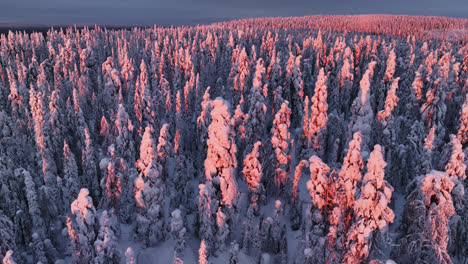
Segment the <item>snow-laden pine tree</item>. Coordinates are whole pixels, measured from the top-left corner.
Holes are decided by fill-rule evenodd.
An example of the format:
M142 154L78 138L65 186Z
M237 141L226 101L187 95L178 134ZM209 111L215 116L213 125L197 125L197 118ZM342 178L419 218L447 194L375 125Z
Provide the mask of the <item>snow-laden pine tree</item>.
M272 151L271 158L273 162L271 165L273 170L272 173L274 176L273 183L270 177L266 182L271 186L272 182L276 189L284 189L288 176L290 169L290 162L291 158L290 151L290 143L291 137L289 132L291 111L288 106L288 102L286 100L281 106L281 107L275 115L273 122L273 126L271 130L272 135L271 139ZM274 187L269 187L270 191Z
M426 127L435 129L435 139L433 145L437 148L441 144L442 140L445 135L446 128L444 126L444 121L447 108L445 101L446 99L446 90L444 86L445 81L440 78L438 78L431 83L431 87L427 90L426 95L426 102L420 107L421 116L426 125Z
M466 178L466 170L467 166L465 164L465 155L462 148L462 145L458 139L455 135L450 135L452 150L451 156L449 161L445 167L445 171L450 178L454 182L454 187L452 191L453 200L455 208L459 210L456 211L461 211L463 206L463 202L464 192L463 182Z
M259 160L259 147L263 144L258 140L253 146L251 153L247 154L244 160L244 167L242 171L244 178L248 185L249 189L250 203L254 206L255 212L257 209L257 202L264 188L262 182L261 183L263 173L262 172L262 167Z
M238 264L239 262L239 246L234 240L231 244L229 252L229 264Z
M100 167L103 172L103 176L100 183L102 191L103 196L100 203L100 207L109 208L114 208L118 212L121 206L120 204L120 200L122 189L122 179L124 178L123 173L126 168L121 166L125 166L122 159L116 156L116 152L114 144L113 144L108 147L108 154L109 158L102 159L100 163Z
M43 216L43 208L40 203L40 197L34 181L32 175L26 170L20 168L15 170L15 176L19 177L24 179L25 193L28 206L28 211L31 223L32 223L32 245L34 248L34 260L40 262L47 262L44 250L43 245L41 244L45 237L47 231L46 222Z
M77 198L72 203L70 207L71 211L74 216L74 223L67 217L68 234L72 243L73 259L73 263L91 263L96 255L96 251L93 246L96 239L97 233L96 211L91 197L89 197L89 191L83 187L79 193Z
M106 61L102 64L103 86L102 91L100 94L101 97L100 100L104 111L109 111L112 109L116 109L118 100L118 94L121 89L122 84L120 78L120 74L117 69L114 68L114 64L113 57L108 57Z
M126 163L132 164L135 160L135 156L136 156L134 143L133 138L133 125L131 120L123 104L119 104L118 109L117 115L116 119L114 123L116 128L115 148L118 156L124 159Z
M395 217L393 212L388 206L391 200L393 189L384 179L385 173L384 169L386 165L382 155L382 150L380 145L375 145L373 150L370 154L367 164L367 172L363 178L360 196L353 206L355 219L349 231L346 243L347 245L347 251L344 257L344 262L349 263L360 263L367 260L369 256L373 256L378 255L376 251L384 249L381 240L388 228L389 223L392 223Z
M163 225L164 214L163 207L164 194L165 186L162 177L162 166L157 162L156 147L151 134L151 128L147 126L143 135L140 147L140 158L136 161L136 166L140 173L138 177L135 181L135 197L137 204L136 234L139 238L144 240L145 244L149 246L156 244L164 238Z
M125 252L126 261L125 264L136 264L135 255L133 249L130 247L129 246Z
M338 185L343 187L343 190L339 192L337 196L339 200L344 202L343 206L349 207L349 209L353 208L355 200L355 196L357 189L357 185L361 180L361 171L363 167L363 163L361 155L361 149L362 139L360 131L353 134L353 139L350 141L348 151L343 161L343 164L339 173Z
M316 262L322 262L325 258L324 253L326 242L327 232L325 222L327 214L328 204L328 192L330 192L328 175L330 168L318 157L315 155L310 157L307 163L310 171L310 180L307 181L307 187L311 200L311 204L309 205L305 214L305 223L303 231L303 237L300 246L299 245L298 257L304 257L303 261Z
M344 159L341 169L334 183L337 192L334 195L333 207L329 213L328 217L330 224L328 236L326 258L330 259L332 263L336 263L340 261L345 251L345 244L351 223L350 222L354 215L354 211L353 210L356 198L356 193L362 176L360 171L363 167L363 163L361 155L361 135L359 131L353 134L353 139L349 142L349 146L347 154Z
M218 201L216 200L214 190L212 185L209 181L205 184L200 184L199 187L198 213L199 231L199 237L203 242L205 252L208 254L214 246L215 223L214 216L216 214L217 206Z
M462 149L462 146L456 135L450 135L451 141L451 156L449 161L445 167L445 171L453 182L454 186L451 192L453 204L455 209L455 213L451 218L449 223L450 227L450 236L448 248L450 254L457 257L464 256L468 248L464 242L468 235L468 231L465 224L468 223L468 215L465 210L468 206L466 198L465 189L463 183L466 178L466 175L465 154Z
M137 175L136 169L133 165L135 161L135 155L136 157L133 135L133 125L127 112L123 104L119 104L116 120L114 121L116 129L115 150L110 153L110 162L112 162L114 171L117 175L120 190L117 192L119 195L120 205L118 209L116 207L116 212L120 221L128 222L134 213L135 207L134 193L133 192L135 179ZM106 170L110 172L111 167Z
M468 95L467 93L465 101L460 112L460 123L457 136L458 136L458 140L463 144L465 144L468 140Z
M199 253L199 258L198 263L201 264L208 264L207 257L208 259L206 246L205 241L206 240L202 240L200 244Z
M16 262L14 260L13 256L13 252L14 251L10 250L6 252L5 255L2 259L2 263L5 264L16 264Z
M328 80L323 68L321 68L315 84L315 90L314 94L311 99L311 111L310 116L307 123L308 127L308 134L306 135L308 148L313 147L320 157L322 157L324 153L325 149L325 133L328 117L327 113L328 109L327 98L327 84L326 86Z
M303 105L304 98L303 83L302 74L300 64L302 57L301 55L295 57L290 51L288 63L286 68L285 85L284 84L285 89L284 91L286 100L290 101L292 115L298 118L292 119L293 125L291 126L296 127L300 124L299 121L301 120Z
M387 59L386 66L384 81L386 82L390 82L393 78L394 72L395 74L396 58L395 51L396 50L392 49L389 54Z
M157 147L157 158L163 169L163 176L162 174L163 179L167 179L168 177L169 170L168 165L168 159L173 156L172 155L173 150L172 145L169 140L169 133L168 124L166 123L164 124L163 124L160 130Z
M62 193L64 205L64 208L68 208L79 192L80 183L79 181L78 170L76 161L75 156L71 151L69 146L65 140L63 146L63 150L64 159L63 170L64 174L63 178Z
M233 53L232 58L232 66L230 74L229 72L229 77L228 82L231 86L232 100L232 105L237 105L244 101L244 90L246 85L246 81L249 79L250 73L250 66L251 62L248 56L244 47L243 46L241 51L239 45Z
M352 113L352 117L351 121L349 125L349 132L353 134L359 131L361 135L362 141L362 151L365 152L363 156L367 156L369 152L369 148L368 144L371 142L372 130L371 124L374 117L374 113L371 104L370 87L374 69L376 62L374 61L369 63L366 71L360 82L360 89L358 95L353 102L351 108Z
M307 188L309 191L310 196L314 206L324 213L322 210L326 207L328 202L327 200L328 184L329 184L328 179L328 174L330 169L319 157L315 156L310 157L309 160L310 180L307 183Z
M417 177L407 188L406 204L403 213L402 223L400 227L401 231L397 246L392 250L392 257L400 263L453 263L447 251L447 247L449 238L449 219L455 212L451 196L451 192L454 185L452 181L447 174L439 171L432 170L431 172L425 175Z
M80 186L87 187L90 191L90 195L95 199L100 199L100 191L99 184L96 161L95 151L89 130L87 128L83 128L83 133L85 136L85 144L84 148L81 153L82 161L82 165L83 175L80 181Z
M184 223L181 210L177 209L171 213L171 221L170 228L172 237L175 242L175 247L174 251L176 252L176 255L178 255L185 249L186 239L186 228L184 227Z
M247 142L246 141L247 148L252 145L256 142L264 139L266 131L265 125L265 121L267 108L264 103L265 99L262 93L262 80L265 69L263 65L263 61L260 57L257 62L255 74L252 87L250 90L249 103L249 107L247 115L246 126L246 133L245 131Z
M235 170L237 166L236 153L237 152L236 145L234 141L235 133L232 127L233 124L227 103L222 98L218 98L211 102L211 117L212 121L208 128L208 133L207 146L208 144L207 155L204 163L205 169L205 176L207 181L212 181L214 186L220 190L218 197L222 205L230 208L236 205L237 195L237 184L235 176Z
M378 120L383 123L386 124L387 119L391 116L393 110L396 106L399 100L399 99L396 94L396 90L398 89L398 83L400 79L398 76L397 78L393 79L390 89L387 93L387 96L385 100L385 104L384 109L378 112Z
M210 93L209 92L211 87L207 87L205 91L203 96L203 100L201 103L201 110L200 114L197 118L197 132L196 145L192 148L196 149L199 154L195 163L196 169L201 169L201 165L206 158L207 149L208 129L211 119L210 113L211 109Z
M225 246L226 241L230 233L230 229L227 223L227 215L222 212L221 207L218 207L218 209L216 213L216 229L215 242L215 246L218 250L223 251L226 249Z
M112 212L108 213L105 209L101 214L99 221L99 229L98 233L94 246L96 251L96 255L93 263L96 264L119 263L121 259L121 254L118 248L118 238L117 236L119 232L117 217Z
M6 258L7 255L10 250L14 250L15 248L15 236L12 222L8 217L4 215L3 211L0 210L0 235L2 239L0 239L0 259Z
M30 92L29 103L31 108L31 112L34 124L34 129L36 144L41 155L43 179L45 185L50 191L51 197L48 197L52 200L58 201L59 197L59 191L57 185L57 170L51 147L51 136L49 124L45 121L48 120L48 113L44 106L44 93L41 91L36 91L34 86L31 86Z
M139 129L138 130L139 135L142 136L145 128L149 125L155 127L155 124L158 124L156 116L156 112L154 100L154 97L152 97L147 68L143 59L140 65L140 74L137 78L136 83L134 101L134 109L136 117L138 122L136 124Z
M354 78L354 59L353 54L350 47L346 47L343 56L343 64L340 70L338 75L339 85L339 91L333 92L330 96L333 103L337 106L339 111L346 112L350 105L352 100L351 95Z

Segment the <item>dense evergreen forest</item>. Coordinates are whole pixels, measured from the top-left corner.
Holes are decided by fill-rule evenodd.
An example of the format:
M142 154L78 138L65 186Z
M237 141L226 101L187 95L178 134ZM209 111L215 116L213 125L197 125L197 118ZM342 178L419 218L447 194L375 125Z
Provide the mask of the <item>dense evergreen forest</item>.
M468 263L468 200L466 174L468 145L468 20L447 18L380 15L320 16L250 19L196 26L113 29L96 27L50 29L45 33L10 32L0 35L0 259L5 264L38 263L75 264L212 263L247 264L378 263Z

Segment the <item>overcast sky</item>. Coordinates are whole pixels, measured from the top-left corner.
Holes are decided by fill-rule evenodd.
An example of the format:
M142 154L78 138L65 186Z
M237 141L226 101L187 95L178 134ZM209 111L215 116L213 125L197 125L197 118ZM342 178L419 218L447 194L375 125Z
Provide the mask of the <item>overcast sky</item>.
M135 25L150 25L155 24L162 25L201 24L241 18L273 16L299 16L317 14L363 14L376 13L447 16L464 18L468 18L468 0L330 0L197 0L67 0L0 0L0 23L33 24L96 24Z

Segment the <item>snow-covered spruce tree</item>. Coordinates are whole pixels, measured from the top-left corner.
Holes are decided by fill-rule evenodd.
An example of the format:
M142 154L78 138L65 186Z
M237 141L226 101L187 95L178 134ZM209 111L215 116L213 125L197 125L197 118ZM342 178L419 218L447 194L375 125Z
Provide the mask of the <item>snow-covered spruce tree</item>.
M395 72L396 60L395 49L392 49L389 54L387 59L386 66L384 81L386 82L390 82L393 78L393 76Z
M264 188L262 182L261 183L263 173L262 172L262 167L259 161L259 147L263 144L258 140L253 146L251 153L247 154L244 160L244 167L242 171L244 178L248 185L249 189L250 202L253 206L256 212L258 210L257 206L257 202Z
M420 100L422 97L422 93L424 84L423 79L419 71L416 71L414 80L412 84L412 93L417 100Z
M164 239L163 226L163 203L165 186L162 177L162 166L157 162L156 149L151 133L151 128L147 125L140 146L140 158L136 161L136 166L140 173L138 177L135 181L135 197L137 204L137 213L136 236L144 240L146 246L151 246Z
M391 115L393 110L396 106L399 100L399 99L396 95L396 91L398 88L398 83L400 79L398 76L397 78L393 79L392 84L389 91L387 92L387 96L385 100L385 104L384 109L378 112L378 120L384 124L385 126L386 124L388 119Z
M275 207L273 211L273 213L270 232L269 235L269 239L266 241L268 246L268 251L277 254L275 253L280 253L282 249L281 246L281 236L282 228L280 220L281 215L283 214L283 210L281 201L276 199L275 203Z
M302 176L302 169L309 166L309 162L306 160L301 160L295 168L293 180L293 184L292 195L293 200L297 200L298 185L299 181Z
M310 180L307 183L307 188L309 191L310 196L314 206L324 213L322 210L327 206L328 179L327 173L329 173L330 169L320 158L314 155L314 156L310 157L309 160Z
M76 200L71 203L71 211L74 216L74 225L68 216L67 221L68 233L72 243L73 259L73 263L91 263L96 255L96 250L92 247L96 239L97 224L96 219L96 211L91 197L89 197L89 191L83 187L80 191Z
M0 210L0 235L2 239L0 241L0 259L3 259L8 253L8 251L16 249L15 248L15 236L12 222L8 217L4 215L3 211Z
M239 262L239 246L234 240L231 244L229 254L229 264L238 264Z
M258 222L254 214L254 205L251 203L247 209L245 219L243 222L244 227L244 231L242 239L242 247L245 253L255 257L258 257L261 251L261 245L262 241L260 241L259 236L259 229Z
M248 57L248 56L244 47L240 52L239 50L240 48L239 45L233 53L232 60L232 67L229 76L228 82L231 86L232 100L232 105L237 105L244 101L244 91L246 83L250 75L250 66L251 62Z
M146 65L143 59L140 65L140 74L137 78L136 82L134 102L134 109L137 120L138 133L141 137L144 132L143 130L149 125L153 126L153 128L158 124L155 111L156 112L153 98L151 93L151 89Z
M171 223L170 228L172 237L175 242L175 247L174 252L175 250L177 257L185 249L186 239L186 228L184 227L183 216L182 218L182 213L178 208L171 213Z
M422 148L420 156L419 164L417 164L417 171L420 173L425 174L429 173L432 169L433 167L432 160L434 144L435 132L435 127L432 127L427 135L424 139L424 145Z
M428 128L435 128L435 139L433 145L437 148L441 144L444 137L446 129L443 123L447 109L445 101L446 99L446 92L444 86L444 81L439 78L432 82L431 87L426 93L426 102L422 105L420 110L422 118Z
M122 159L116 156L116 152L114 144L113 144L108 147L108 154L109 158L102 159L100 163L100 167L103 172L103 176L100 183L103 196L102 197L99 207L108 208L114 208L118 212L120 208L120 199L122 190L122 186L121 182L124 177L122 171L126 169L125 167L122 168L123 163Z
M326 231L325 220L327 215L328 195L329 190L328 181L329 183L328 176L330 169L319 157L315 156L310 157L307 165L310 171L310 179L307 183L307 187L312 203L309 205L305 214L305 224L303 228L303 237L300 245L298 248L298 257L303 257L303 261L321 262L325 260L324 252L326 244L327 230ZM309 256L308 250L312 255Z
M115 122L116 132L115 153L110 155L110 161L114 163L114 169L118 175L120 182L119 181L120 192L120 208L116 209L116 213L120 221L128 222L134 213L135 207L134 193L133 193L135 177L137 177L137 173L136 169L133 165L135 161L135 147L133 137L133 126L128 114L123 104L119 104L117 115Z
M220 250L223 251L225 250L225 244L228 237L230 233L230 229L227 223L227 215L222 212L221 207L218 207L218 209L216 213L216 228L215 243L215 247Z
M454 205L458 212L463 211L463 203L464 191L463 182L466 178L466 170L467 166L465 164L465 155L462 149L462 145L458 139L454 134L450 136L451 139L452 153L449 161L445 167L445 171L450 178L454 182L454 187L452 191L453 201Z
M201 240L200 247L198 253L199 251L199 259L198 263L201 264L208 264L207 257L208 259L206 246L205 241L206 240Z
M299 126L302 115L304 91L303 90L303 84L302 75L300 67L302 56L294 56L290 51L288 63L286 69L286 73L285 88L284 92L285 94L284 98L290 102L291 106L292 115L296 117L292 120L293 122L292 126L295 127Z
M449 224L450 228L449 232L450 236L448 247L449 252L451 256L461 257L464 256L468 249L465 240L468 235L468 231L466 228L466 224L468 221L468 216L465 211L468 206L465 192L463 182L466 178L466 174L465 155L462 149L462 145L455 135L451 135L451 155L450 160L445 167L445 171L453 182L454 186L451 193L454 207L455 209L455 213L451 218Z
M133 139L133 125L127 112L123 104L119 104L118 110L115 122L114 122L116 129L115 134L116 132L115 145L117 156L118 156L124 159L126 163L132 164L135 160L136 153L135 152L135 147Z
M45 238L47 228L45 220L43 216L43 208L40 203L40 197L36 188L32 175L27 171L21 168L15 170L15 176L23 178L28 206L28 212L31 218L30 220L33 226L31 231L33 232L31 237L32 242L30 244L34 249L34 260L40 262L44 262L44 263L48 261L45 254L42 242Z
M246 132L245 132L247 141L245 146L251 146L256 142L264 139L266 133L265 122L265 118L267 109L264 103L265 99L262 93L262 80L265 69L263 65L263 61L260 57L257 62L255 74L252 87L250 90L249 103L249 107L247 115L246 126Z
M434 170L424 176L417 177L407 188L406 204L403 213L402 223L400 227L401 233L396 246L393 250L391 256L400 263L453 263L447 251L447 247L449 238L449 232L448 227L450 218L455 212L451 197L451 192L454 185L447 174Z
M135 255L133 249L130 247L129 246L125 252L126 261L125 264L136 264Z
M339 90L337 89L339 92L338 94L335 92L330 95L332 105L331 109L333 109L333 103L338 107L337 111L346 113L349 108L352 99L351 96L352 89L354 78L354 60L352 52L350 47L346 47L346 48L343 54L343 65L340 70L338 75L339 83ZM336 89L331 90L333 91Z
M85 145L81 155L82 159L82 165L83 175L80 181L80 186L88 187L91 193L89 194L95 199L100 199L100 193L99 182L98 178L95 152L91 136L87 128L83 128L83 133L85 136Z
M199 195L198 210L199 232L199 237L203 242L204 248L207 255L214 246L215 223L214 216L216 212L218 202L215 197L214 201L213 199L215 195L213 187L210 181L206 181L208 183L199 185Z
M48 106L50 114L49 124L52 129L52 135L54 139L52 143L54 150L63 149L63 143L65 138L66 126L66 122L64 114L64 104L61 97L60 98L59 91L53 90L49 98L49 102ZM59 162L60 165L60 159Z
M130 247L128 247L126 251L125 249L125 264L136 264L135 255L135 253L134 253L132 248Z
M274 177L273 183L270 179L266 179L266 183L271 187L267 187L271 192L273 188L272 183L277 190L284 189L286 182L288 178L291 155L290 154L290 134L289 130L290 122L291 111L288 106L288 102L286 101L281 105L281 109L278 110L273 121L273 126L271 130L272 135L271 139L272 151L271 158L273 162L272 167L274 171L272 173Z
M163 173L162 176L164 180L168 178L169 171L168 164L168 159L172 157L172 154L173 150L172 145L169 140L169 133L168 124L166 123L164 124L163 124L160 130L157 147L157 158L163 169Z
M237 183L235 177L235 170L237 166L236 155L237 150L234 140L235 134L232 127L233 123L227 104L223 99L218 98L211 102L211 117L212 121L208 128L207 151L207 156L204 163L205 167L205 176L207 181L212 181L215 188L221 190L217 195L221 205L231 208L236 205L237 195Z
M234 130L236 134L235 139L239 151L237 153L238 158L238 162L241 162L243 154L244 149L246 144L246 122L249 116L243 112L242 108L243 108L244 104L243 102L239 103L234 111L233 120L234 118Z
M360 89L358 95L353 102L351 107L352 115L352 119L349 125L349 132L353 134L359 131L361 135L362 141L362 149L364 156L367 156L369 152L368 144L370 143L372 134L372 128L371 126L374 115L370 100L371 100L370 93L371 78L373 77L373 72L376 62L374 61L369 63L363 77L360 82Z
M338 199L344 202L344 206L351 208L354 206L355 199L355 195L357 190L357 185L361 179L361 173L360 171L363 167L363 163L360 152L361 148L362 140L360 131L353 134L353 139L350 141L348 151L343 161L343 164L339 173L338 185L345 187L338 195Z
M5 264L16 264L16 262L14 260L13 256L13 252L14 251L11 250L7 251L5 255L2 259L2 263Z
M374 251L383 250L380 239L384 236L384 232L388 229L388 224L393 222L394 218L394 213L388 206L392 197L393 188L384 180L385 168L386 164L382 155L382 150L380 145L375 145L373 150L370 155L367 164L367 172L364 176L362 183L360 198L354 203L354 213L355 219L349 231L346 243L347 249L343 262L347 263L360 263L367 260L370 255L373 259L380 254Z
M196 143L197 143L194 147L200 155L197 155L197 162L194 163L197 169L202 170L200 165L206 158L207 149L208 129L211 119L210 113L211 109L210 93L209 92L211 87L207 87L205 91L203 96L203 100L201 103L201 110L200 114L197 118L197 134Z
M308 126L307 145L308 148L312 146L319 156L323 157L325 149L325 133L328 116L327 115L328 106L327 101L327 76L325 76L323 67L321 68L315 84L315 90L314 94L311 99L311 113L307 124Z
M462 107L462 109L460 115L460 123L457 136L458 136L458 140L463 144L465 144L468 140L468 95L467 93L465 101Z
M110 215L105 209L101 214L99 221L99 226L100 224L98 235L94 244L96 255L93 263L98 264L119 263L121 259L121 254L118 249L118 240L117 236L119 232L117 217L111 212Z
M347 239L348 232L354 213L353 209L355 202L355 196L358 188L358 184L361 180L361 170L363 167L363 163L360 152L361 148L361 136L360 132L356 132L349 144L349 148L347 154L344 159L341 169L335 183L336 192L333 203L333 207L329 213L328 217L330 224L328 236L326 258L331 260L332 263L340 262L342 257L345 252L345 243Z
M44 95L42 91L36 92L33 85L30 90L30 98L29 102L34 123L34 128L36 143L42 158L42 172L45 186L50 189L52 197L48 197L52 200L58 201L59 197L59 193L57 185L57 170L51 148L50 128L48 122L48 114L44 106Z
M100 94L100 100L104 111L111 111L111 108L115 112L118 101L118 94L122 87L122 84L120 78L120 74L117 69L114 68L114 64L113 57L108 57L106 61L102 65L102 76L103 88Z
M389 172L389 176L393 175L392 172L394 172L396 168L393 167L393 163L399 155L398 154L398 138L397 138L399 131L399 121L395 114L392 114L393 109L397 106L399 99L396 94L397 94L398 84L400 77L393 79L385 100L384 109L378 112L377 117L379 123L376 122L374 133L374 141L380 143L385 151L385 155L384 159L388 161L386 170ZM396 163L395 166L399 166L401 165Z
M74 155L71 151L66 141L64 141L63 148L64 159L63 170L64 172L62 190L63 199L65 207L63 208L68 208L79 192L79 188L80 184L78 176L78 170L76 160Z

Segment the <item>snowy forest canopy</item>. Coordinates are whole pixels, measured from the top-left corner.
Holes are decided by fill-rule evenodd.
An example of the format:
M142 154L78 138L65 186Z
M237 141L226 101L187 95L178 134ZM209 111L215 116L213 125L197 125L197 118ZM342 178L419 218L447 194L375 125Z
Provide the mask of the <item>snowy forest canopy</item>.
M434 17L367 15L247 19L204 26L113 30L98 27L49 30L47 34L12 32L0 37L0 259L4 264L23 263L126 263L130 264L155 263L282 263L468 263L468 203L465 156L468 152L468 20Z

